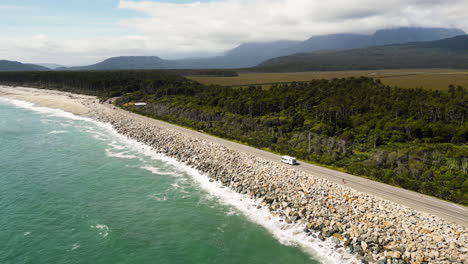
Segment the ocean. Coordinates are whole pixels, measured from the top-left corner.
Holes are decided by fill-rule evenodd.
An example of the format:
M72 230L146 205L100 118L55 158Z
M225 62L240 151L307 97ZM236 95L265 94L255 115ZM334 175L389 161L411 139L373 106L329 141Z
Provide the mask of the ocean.
M0 98L0 264L101 263L161 263L217 263L319 263L324 261L317 254L323 246L310 242L305 234L270 217L265 209L257 209L255 203L213 182L193 169L166 156L155 153L145 146L117 134L109 125L97 122L61 111L38 106L25 102Z

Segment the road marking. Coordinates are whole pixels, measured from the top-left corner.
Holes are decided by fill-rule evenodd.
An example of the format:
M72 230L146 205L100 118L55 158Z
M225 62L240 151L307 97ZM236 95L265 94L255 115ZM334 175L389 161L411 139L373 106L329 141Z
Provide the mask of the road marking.
M462 210L466 211L468 210L464 207L454 204L451 205L457 208Z

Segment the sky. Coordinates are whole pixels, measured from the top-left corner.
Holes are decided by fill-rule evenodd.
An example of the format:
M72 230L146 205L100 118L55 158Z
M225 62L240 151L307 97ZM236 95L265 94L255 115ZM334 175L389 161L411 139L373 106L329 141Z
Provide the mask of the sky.
M56 63L69 66L93 64L111 56L157 56L167 59L210 56L216 55L247 42L259 42L279 40L304 40L315 35L335 33L355 33L370 34L379 29L406 26L439 27L460 28L468 32L468 0L326 0L164 0L0 0L0 59L13 60L29 63Z

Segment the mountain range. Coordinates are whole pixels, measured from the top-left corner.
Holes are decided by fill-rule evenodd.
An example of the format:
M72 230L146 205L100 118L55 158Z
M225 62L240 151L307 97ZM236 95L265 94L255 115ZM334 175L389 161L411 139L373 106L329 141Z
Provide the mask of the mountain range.
M131 56L113 57L92 65L76 67L61 67L55 64L45 64L35 65L16 62L0 61L0 71L23 71L60 70L83 71L93 70L156 69L212 69L245 68L253 67L274 58L290 55L298 57L291 54L306 53L327 50L341 50L366 48L375 46L439 40L465 34L463 30L448 28L433 28L406 27L402 28L398 28L378 30L373 34L369 35L355 34L334 34L314 36L304 41L299 41L283 40L270 42L246 43L226 52L222 55L216 57L206 58L191 58L175 60L166 60L156 56ZM270 62L261 65L268 66ZM49 68L42 67L47 65Z
M67 68L69 70L107 70L130 69L204 69L227 68L246 68L255 66L271 58L299 53L311 52L320 50L365 48L365 47L421 41L430 41L453 37L459 35L465 35L464 31L458 29L438 28L422 28L409 27L405 28L400 28L379 30L371 35L349 34L336 34L316 36L310 38L304 41L292 41L284 40L271 42L257 43L246 43L226 52L221 56L209 58L193 59L165 60L155 56L136 56L114 57L93 65ZM61 70L66 70L66 68L58 68Z
M342 50L320 51L309 53L300 53L271 59L253 68L257 71L274 72L319 71L360 70L389 69L424 68L449 68L468 69L468 35L462 35L451 38L433 41L419 42L379 46L358 49Z

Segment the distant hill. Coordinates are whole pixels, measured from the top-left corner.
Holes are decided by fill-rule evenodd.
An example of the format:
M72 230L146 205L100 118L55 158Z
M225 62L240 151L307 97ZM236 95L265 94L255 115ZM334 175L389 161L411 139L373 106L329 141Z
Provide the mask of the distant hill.
M281 72L298 71L322 71L345 70L360 70L410 68L461 68L468 69L468 35L464 35L446 39L434 41L380 46L358 49L326 51L307 53L303 53L280 57L269 60L259 65L255 69L261 71Z
M45 67L33 64L24 64L16 61L0 60L0 72L8 72L29 71L49 71L50 69Z
M96 64L87 66L75 67L66 68L68 70L120 70L133 69L137 70L156 69L166 69L177 68L177 62L174 61L164 60L156 56L122 56L120 57L113 57ZM62 68L58 68L59 71L65 68Z
M339 49L348 49L361 48L379 45L405 43L409 42L438 40L464 34L466 33L458 29L434 28L411 28L400 28L380 30L371 35L347 34L336 34L316 36L304 41L297 41L283 40L271 42L246 43L226 52L220 56L208 58L193 58L174 60L165 60L155 56L150 57L140 56L114 57L93 65L87 66L66 68L69 70L107 70L130 69L211 69L242 68L253 67L266 60L277 57L298 53L311 52L320 50ZM65 68L60 68L57 70L65 70Z

